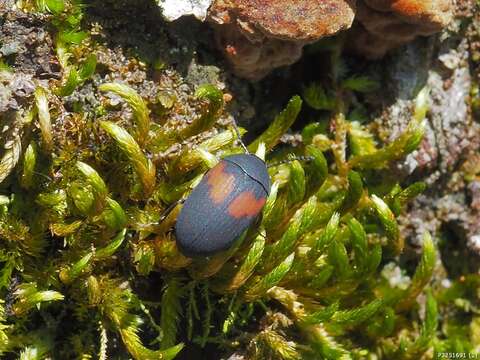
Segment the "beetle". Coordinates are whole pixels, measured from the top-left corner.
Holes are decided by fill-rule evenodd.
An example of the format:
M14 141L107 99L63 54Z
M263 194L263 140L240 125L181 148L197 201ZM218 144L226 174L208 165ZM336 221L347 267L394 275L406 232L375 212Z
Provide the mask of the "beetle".
M177 217L175 231L177 247L183 255L190 257L210 256L227 250L232 247L245 231L253 225L258 218L270 194L271 182L268 172L269 167L296 160L313 160L312 156L300 156L268 165L257 156L250 153L241 138L240 132L234 119L233 128L241 146L245 153L227 156L205 174L201 181L193 190L187 198L177 201L184 204ZM164 213L168 214L178 203L174 203ZM164 219L166 215L160 218Z
M215 166L207 172L200 182L186 199L177 219L175 230L177 246L181 253L190 257L209 256L229 249L242 234L255 222L262 210L270 193L271 183L266 164L263 160L256 156L247 152L246 154L231 155L224 158Z

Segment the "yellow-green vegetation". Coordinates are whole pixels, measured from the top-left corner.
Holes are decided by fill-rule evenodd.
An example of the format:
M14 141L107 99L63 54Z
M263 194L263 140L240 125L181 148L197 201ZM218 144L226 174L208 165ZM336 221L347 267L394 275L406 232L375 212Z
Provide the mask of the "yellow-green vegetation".
M150 111L150 105L132 88L120 82L101 84L96 91L99 98L111 92L131 109L131 118L111 118L108 106L92 114L75 108L76 128L54 132L57 103L80 87L96 72L94 55L76 65L69 54L87 35L78 28L82 7L80 3L47 0L22 3L26 9L53 13L57 34L57 54L65 76L52 90L38 86L23 125L30 128L26 149L17 151L17 160L2 160L0 194L0 355L29 359L172 359L191 349L208 348L209 360L237 352L247 359L405 359L433 358L436 352L477 352L480 335L480 311L474 304L480 285L479 275L469 275L447 288L430 284L439 260L435 239L425 233L421 255L414 265L402 270L399 260L405 245L397 220L408 201L426 189L424 183L415 183L403 187L388 177L389 165L414 151L422 139L429 89L419 91L410 125L394 141L381 147L363 124L349 119L357 104L350 104L351 94L369 91L379 85L367 77L344 73L338 52L333 51L331 84L308 84L302 97L294 96L264 132L247 147L273 165L269 170L273 185L260 224L249 230L232 250L204 259L188 259L178 252L172 230L179 205L161 222L161 214L176 200L188 195L204 173L226 154L242 152L233 128L216 123L225 110L223 92L211 84L200 86L194 95L200 112L191 122L179 124L173 113L165 119ZM298 117L303 105L328 113L333 125L329 131L321 122L308 124L303 130L303 143L296 147L278 147L280 139ZM276 164L291 154L310 157L312 161ZM187 142L213 128L217 129L208 138ZM462 301L464 309L460 316L450 303ZM173 148L168 156L159 156Z

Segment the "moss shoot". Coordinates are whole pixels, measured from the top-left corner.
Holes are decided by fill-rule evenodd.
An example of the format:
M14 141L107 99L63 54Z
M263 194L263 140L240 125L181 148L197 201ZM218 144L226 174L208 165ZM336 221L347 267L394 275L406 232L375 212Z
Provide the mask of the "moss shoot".
M266 160L273 185L260 221L232 249L208 258L190 259L178 252L172 228L181 205L176 205L164 220L161 216L176 200L186 197L207 170L225 155L243 152L230 121L229 95L214 82L201 81L185 90L170 64L146 59L137 53L129 56L129 66L114 68L105 58L107 47L83 21L89 5L75 0L17 1L15 10L43 22L51 35L59 77L33 80L34 92L8 117L11 130L0 159L0 355L8 359L218 359L231 357L242 359L429 359L448 352L474 353L480 351L480 274L466 273L446 287L440 285L442 261L438 253L438 239L425 232L419 255L408 262L402 261L406 243L397 219L413 199L429 187L421 182L399 183L392 174L392 164L416 150L424 136L429 94L428 87L418 91L410 123L402 133L386 144L378 140L365 121L358 121L362 106L358 99L381 86L375 79L347 70L338 44L328 49L331 58L328 82L304 84L302 94L292 97L247 148ZM302 108L327 120L302 124L301 139L294 147L281 140L302 114ZM161 80L163 86L147 89L130 78L135 69L145 69ZM16 70L6 57L0 64L0 78L8 79ZM280 162L292 155L309 157L311 161Z

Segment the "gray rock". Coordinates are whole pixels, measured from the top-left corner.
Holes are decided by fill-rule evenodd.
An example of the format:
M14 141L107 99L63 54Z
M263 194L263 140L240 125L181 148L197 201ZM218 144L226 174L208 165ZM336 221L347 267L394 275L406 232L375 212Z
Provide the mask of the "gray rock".
M480 211L476 206L478 199L473 193L478 194L477 184L467 182L461 168L464 161L480 148L480 125L474 122L470 113L469 97L472 81L468 60L470 55L467 40L460 35L445 36L442 38L417 40L401 49L391 56L387 64L388 96L384 97L382 113L377 120L379 137L386 142L393 140L405 129L412 116L413 100L420 89L426 86L430 89L430 103L425 136L420 148L395 165L401 180L408 182L414 179L425 181L428 185L427 193L414 201L406 215L402 218L403 234L411 239L413 244L420 245L424 230L438 235L446 224L454 224L456 234L475 253L480 254L478 239L480 232Z

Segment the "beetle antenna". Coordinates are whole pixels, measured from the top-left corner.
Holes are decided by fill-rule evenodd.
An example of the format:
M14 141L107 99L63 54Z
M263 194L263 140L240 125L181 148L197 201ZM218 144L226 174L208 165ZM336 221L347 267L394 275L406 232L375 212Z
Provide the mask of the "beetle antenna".
M250 153L247 148L245 144L243 142L241 138L241 135L236 122L234 118L232 116L232 124L237 137L239 142L240 142L241 146L244 150L246 154L248 154Z
M33 171L33 173L42 177L52 182L53 181L52 178L45 174L35 171Z
M166 208L163 212L159 219L158 223L159 223L163 222L166 218L173 210L178 204L182 204L184 203L186 199L184 198L183 198L176 201L175 201Z
M267 168L269 168L292 162L296 160L309 162L310 161L314 160L314 157L312 156L297 156L289 159L284 160L273 163L267 165Z

